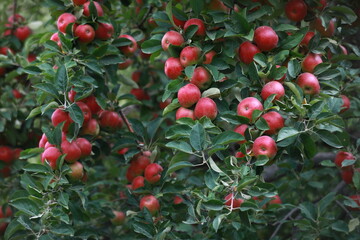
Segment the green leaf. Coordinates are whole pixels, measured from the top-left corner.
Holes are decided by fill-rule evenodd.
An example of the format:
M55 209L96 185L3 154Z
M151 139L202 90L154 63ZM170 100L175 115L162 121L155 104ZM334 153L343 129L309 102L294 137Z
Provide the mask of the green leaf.
M238 191L242 190L242 189L251 184L257 181L257 177L256 177L249 176L245 177L239 181L237 188Z
M341 232L348 233L349 231L348 225L343 220L339 220L335 222L331 225L331 228L336 231Z
M22 169L28 172L43 173L47 173L51 172L49 168L48 169L45 165L39 164L29 164L22 168Z
M194 71L196 67L197 66L187 66L185 69L185 75L190 79L192 78Z
M23 212L31 216L34 216L39 214L39 208L34 202L27 198L17 198L19 199L12 200L10 203L10 205Z
M286 139L296 137L298 136L300 132L297 130L291 127L285 127L281 129L278 134L277 142L279 142Z
M299 205L299 209L301 210L302 214L303 214L309 219L313 221L317 220L316 219L317 213L316 215L316 210L315 205L309 202L305 202Z
M211 157L208 159L208 161L212 170L216 171L215 172L224 174L224 173L217 165Z
M329 193L319 201L318 206L319 204L319 212L322 214L326 212L327 207L329 207L335 199L335 194L336 196L335 192L331 192Z
M192 9L196 16L198 16L204 7L204 0L190 0L190 5Z
M40 83L35 85L32 87L42 90L44 92L49 94L55 98L58 98L59 93L58 92L58 91L53 84L47 83Z
M316 132L322 141L331 146L335 148L342 148L343 146L342 141L337 134L329 132L330 131L323 130L319 130Z
M354 231L360 224L359 218L354 218L350 220L348 225L349 231L350 232Z
M151 54L156 52L162 50L161 41L159 40L153 39L149 39L151 40L144 41L142 45L141 46L142 51L147 54Z
M269 128L268 124L264 118L260 117L255 123L256 128L262 131L268 130Z
M16 218L13 220L12 220L6 228L6 233L5 231L4 238L5 240L9 240L13 238L10 238L15 234L19 232L19 231L23 229L23 226L18 222Z
M191 39L198 30L200 28L196 25L191 25L186 29L185 34L185 38L187 39Z
M255 165L258 166L264 166L267 162L268 164L269 158L267 156L263 155L259 155L256 160Z
M100 63L104 65L110 65L122 63L124 60L123 58L118 55L107 55L100 59Z
M192 129L190 133L190 143L193 148L198 151L202 151L205 145L205 131L203 127L200 123L197 123Z
M183 141L174 141L170 142L165 145L166 147L179 150L183 152L192 154L193 153L192 150L191 146L187 143Z
M301 103L303 99L303 95L302 94L299 90L298 88L294 83L290 82L285 82L284 85L290 88L290 89L294 94L296 98L297 103Z
M224 203L221 201L217 199L210 199L212 200L205 201L204 200L203 205L206 209L215 211L219 211L223 209L224 207Z
M355 164L356 160L345 160L341 163L341 167L344 167L354 165L354 162Z
M20 159L26 159L31 158L38 155L44 151L44 149L42 148L32 148L24 150L20 153Z
M26 120L30 119L38 115L39 114L41 114L41 107L39 107L41 106L37 107L31 110L31 111L27 117Z
M301 70L301 66L299 61L297 59L293 59L289 61L287 68L287 75L291 77L292 79L296 78L299 74Z
M149 239L153 239L154 231L153 227L151 225L143 223L137 222L133 222L132 225L134 229L134 231L145 236Z
M233 131L226 131L216 136L213 142L213 145L226 145L230 143L235 142L243 141L246 138L240 134Z
M73 236L75 232L75 231L71 226L63 224L59 225L56 225L51 227L51 228L48 230L54 234L64 236Z
M67 109L71 118L75 123L79 124L79 126L82 126L84 119L83 113L79 106L78 105L74 103L75 104L71 104Z
M306 134L302 134L301 136L302 142L304 146L304 151L306 155L309 159L312 159L315 155L317 152L317 147L315 142L310 135Z
M209 98L220 98L221 94L220 89L218 88L210 88L208 89L203 92L201 97L204 98L208 97Z
M215 172L211 169L207 169L209 170L205 173L204 178L205 183L208 188L212 190L217 186L220 185L217 182L218 177L219 179L219 174Z
M170 166L169 167L166 173L166 175L169 175L174 172L180 169L187 167L192 167L193 165L192 163L185 161L180 161L182 162L177 162L174 164Z
M357 190L359 190L360 188L360 172L355 170L354 173L352 180L354 185Z
M216 233L218 230L222 220L226 215L227 214L220 214L222 215L218 215L213 221L213 224L212 225Z

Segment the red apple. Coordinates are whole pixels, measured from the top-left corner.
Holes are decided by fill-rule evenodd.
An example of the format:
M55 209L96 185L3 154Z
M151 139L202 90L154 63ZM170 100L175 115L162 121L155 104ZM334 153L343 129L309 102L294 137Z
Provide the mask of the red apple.
M178 205L182 203L183 201L183 199L179 196L174 196L173 200L173 204L176 205Z
M84 170L83 165L79 162L78 161L74 163L69 165L69 166L71 170L71 173L70 171L69 175L72 179L79 180L83 178L84 174Z
M101 108L96 101L96 100L95 96L91 95L90 96L82 100L81 101L85 103L90 109L92 114L97 114L101 109Z
M170 44L176 46L180 46L185 43L183 42L185 41L182 35L179 33L175 31L168 31L163 37L161 43L163 50L166 51L168 50Z
M195 120L194 111L190 109L185 109L187 108L180 107L176 112L176 120L180 119L181 118L186 118L184 117L190 118L194 120Z
M160 102L159 105L160 109L164 109L171 103L171 99L167 99L163 102Z
M191 83L188 84L180 88L177 95L178 96L178 100L181 106L185 108L190 107L196 103L198 102L201 97L201 93L198 87L195 85Z
M142 175L142 173L137 169L136 168L134 165L130 165L127 170L126 173L126 178L128 182L132 182L135 177Z
M76 141L75 141L77 145L81 151L81 157L86 157L91 155L92 149L92 145L87 139L83 138L77 138Z
M211 119L212 120L216 118L217 114L217 106L215 102L210 98L199 98L201 99L197 102L194 110L194 114L197 119L199 119L205 116Z
M317 7L321 12L327 5L327 0L319 0L318 4L319 2L319 6Z
M276 94L275 98L276 100L280 100L285 94L285 90L283 86L280 82L276 81L269 81L271 82L266 83L262 89L261 94L262 99L265 100L271 95L274 94Z
M184 30L186 31L190 26L194 25L198 26L198 30L195 32L194 36L203 37L205 36L206 32L206 28L204 23L201 19L193 18L188 20L187 20L184 26Z
M23 98L23 96L19 90L15 89L13 89L12 92L13 96L17 99L19 99Z
M188 46L183 49L182 50L180 54L180 60L181 64L185 67L196 64L199 61L201 52L200 48L191 46Z
M319 94L320 90L320 85L318 79L311 73L303 73L299 75L297 79L297 83L303 90L304 94L314 95L315 94Z
M134 166L134 170L135 170L141 174L143 174L147 166L151 163L149 156L152 154L148 155L145 153L141 153L134 156L131 162L131 166Z
M160 207L159 200L158 202L157 198L152 195L148 195L141 198L140 203L140 209L143 210L143 208L147 208L152 215L154 215L159 211Z
M80 6L87 2L89 0L72 0L73 4L77 6Z
M16 24L23 23L27 20L23 17L23 16L19 14L17 14L9 16L7 20L8 22L9 23L11 24L18 23Z
M119 63L118 66L119 69L122 70L127 69L133 62L133 60L131 59L126 59L123 63Z
M246 124L242 124L238 126L234 129L234 132L238 133L245 137L245 133L249 126ZM239 144L243 144L243 143L247 142L246 139L238 142Z
M66 33L66 29L69 24L74 23L74 27L72 28L75 28L75 24L77 20L76 16L70 13L62 13L58 18L57 23L57 27L60 32L65 33Z
M217 54L214 50L212 50L208 52L205 54L205 61L203 61L203 64L211 64L214 56Z
M144 177L142 176L138 176L134 178L132 182L132 188L130 189L135 190L137 189L145 186L144 181Z
M350 110L350 103L351 105L350 100L347 96L343 95L340 95L342 99L343 103L343 105L341 107L340 113L342 113L348 110L349 108Z
M273 49L277 46L278 40L278 36L274 30L271 27L267 26L261 26L257 28L254 33L254 41L261 51L269 51Z
M252 118L252 115L255 109L256 110L264 111L262 103L257 99L253 97L247 97L240 102L237 107L237 115L242 116L248 118L251 122Z
M270 200L268 204L270 205L275 204L282 204L282 202L279 196L277 195L275 195L271 201Z
M335 158L334 162L338 167L342 168L342 162L345 160L355 160L355 158L353 154L349 152L341 151L339 152L338 152ZM350 166L345 167L348 169L352 167Z
M59 124L63 122L65 122L64 126L63 127L63 131L67 131L70 125L73 121L70 117L68 112L63 111L65 110L60 109L56 109L53 113L51 117L52 124L56 127Z
M84 123L87 123L92 117L92 113L89 107L83 102L76 102L77 106L78 105L82 112L84 119Z
M190 83L194 84L195 85L200 89L205 89L209 87L211 85L212 81L212 77L210 73L204 67L200 66L198 67L196 67L193 73Z
M84 135L98 136L100 129L100 127L97 120L95 119L90 119L89 121L82 126L82 131L80 132Z
M151 163L153 164L149 164L145 169L144 174L145 178L149 183L153 184L159 181L161 177L161 172L162 174L163 169L160 165L156 163Z
M164 66L164 71L166 76L170 79L175 79L182 75L182 72L184 68L181 63L179 58L177 58L171 57L167 59Z
M316 66L321 63L323 62L320 54L309 53L303 60L301 64L302 69L304 72L308 72L313 73Z
M186 21L181 20L175 17L174 13L173 16L173 21L175 25L181 28L184 28L184 26L186 22Z
M229 11L229 8L227 7L226 6L222 1L218 0L211 0L208 6L208 9L213 10L222 11L226 12Z
M32 32L30 28L27 26L22 26L17 28L16 28L14 33L14 37L15 35L20 41L24 41L30 36Z
M34 54L29 53L27 57L28 62L32 62L35 61L37 56Z
M287 18L293 21L298 22L304 19L307 14L307 7L306 3L302 0L291 0L287 2L285 6L285 11Z
M115 217L111 219L112 224L118 226L118 225L122 225L125 221L126 217L125 213L121 211L115 211L114 209L113 213L115 216Z
M84 43L89 43L93 41L95 37L95 31L91 25L86 24L84 25L80 25L76 27L74 35L77 37L78 37L79 42Z
M114 129L121 128L123 123L123 122L120 116L117 112L109 111L105 110L107 111L102 111L99 115L99 124L101 127Z
M14 159L14 157L13 152L11 148L6 146L0 146L0 161L2 161L7 164L10 164Z
M277 133L280 129L284 127L284 119L279 113L274 111L270 111L261 116L264 118L267 123L269 127L269 129L264 132L265 134L272 135Z
M353 195L348 197L351 198L354 202L355 200L355 203L359 206L356 208L348 207L350 210L355 211L356 211L360 210L360 195Z
M95 33L95 37L98 39L103 40L107 40L111 38L113 36L114 32L114 28L112 24L108 23L98 23L97 29L96 29Z
M130 40L131 42L131 44L127 46L124 46L118 47L121 52L127 56L133 55L133 53L137 50L138 46L136 41L133 37L129 35L123 34L124 35L120 35L119 38L126 38Z
M40 148L44 148L46 143L48 142L48 140L45 134L46 133L43 133L41 139L40 139L38 147ZM1 150L0 152L1 154Z
M43 152L41 157L42 163L45 163L46 160L52 168L52 169L56 169L57 165L56 164L57 160L61 155L61 153L59 149L55 147L50 147L44 150L46 151Z
M50 40L56 42L59 47L61 48L62 46L60 39L58 35L58 33L54 33L51 37Z
M300 46L306 46L306 48L309 44L310 40L314 37L315 33L312 31L310 31L306 33L304 37L300 43Z
M246 64L249 64L253 62L254 57L257 53L261 53L260 49L255 45L248 41L246 41L241 44L239 48L239 52L238 52L240 60Z
M134 82L139 83L141 78L141 71L139 70L137 70L133 72L131 76L131 77Z
M70 142L66 140L61 143L61 149L64 155L65 154L66 154L65 161L69 163L73 163L80 159L80 158L82 154L81 150L77 144L76 141Z
M90 12L90 8L89 6L91 2L89 1L90 2L85 2L83 5L83 15L89 17L91 13ZM92 3L94 4L97 12L97 16L100 17L104 16L103 15L103 10L101 6L98 2L94 1Z
M266 156L270 159L274 158L277 152L277 147L275 142L271 137L267 136L261 136L257 138L256 138L253 145L252 150L255 157L257 157L261 155L265 155Z
M121 149L120 149L116 152L121 155L127 154L125 153L128 152L129 148L123 148Z
M235 208L239 208L244 201L243 199L239 198L235 198L233 194L234 193L231 193L224 197L225 201L225 205L233 209Z
M143 89L139 88L135 89L135 88L131 90L130 93L135 96L136 99L140 101L145 100L150 100L150 97Z
M316 18L318 19L314 20L313 25L318 32L324 37L332 37L335 31L335 23L333 19L330 20L326 29L322 24L322 22L320 18Z

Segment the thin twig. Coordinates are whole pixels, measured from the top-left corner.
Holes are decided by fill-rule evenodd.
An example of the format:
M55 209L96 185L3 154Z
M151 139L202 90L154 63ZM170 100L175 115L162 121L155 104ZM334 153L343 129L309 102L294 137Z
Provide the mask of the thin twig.
M119 113L123 121L127 127L128 129L131 133L135 133L129 121L126 116L123 112L122 109L119 109Z
M143 30L143 25L152 11L153 10L153 6L150 6L149 10L148 11L145 15L140 23L139 22L138 28Z

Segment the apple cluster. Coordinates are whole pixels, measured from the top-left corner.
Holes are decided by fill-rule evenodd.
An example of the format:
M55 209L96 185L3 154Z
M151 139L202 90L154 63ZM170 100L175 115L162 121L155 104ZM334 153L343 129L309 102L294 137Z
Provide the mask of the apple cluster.
M8 146L0 146L0 160L5 166L1 168L0 169L0 176L5 177L3 178L10 176L11 172L11 168L10 168L14 161L19 158L21 150L23 149L17 148L12 148Z

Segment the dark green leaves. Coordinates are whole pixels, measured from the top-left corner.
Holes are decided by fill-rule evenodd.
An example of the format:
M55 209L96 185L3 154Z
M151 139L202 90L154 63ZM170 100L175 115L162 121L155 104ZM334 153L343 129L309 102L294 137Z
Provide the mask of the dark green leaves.
M244 140L244 136L243 136L240 134L233 131L227 131L223 132L217 136L215 138L213 142L214 145L226 145L233 142L238 142Z
M278 134L277 141L283 147L284 147L288 146L294 142L300 133L299 131L293 128L289 127L285 127L281 129Z
M152 39L144 42L141 46L142 51L147 54L151 54L156 52L162 49L161 42L160 40Z
M195 150L200 151L204 149L205 145L205 131L202 125L198 123L197 123L192 129L190 133L190 141L191 145Z

